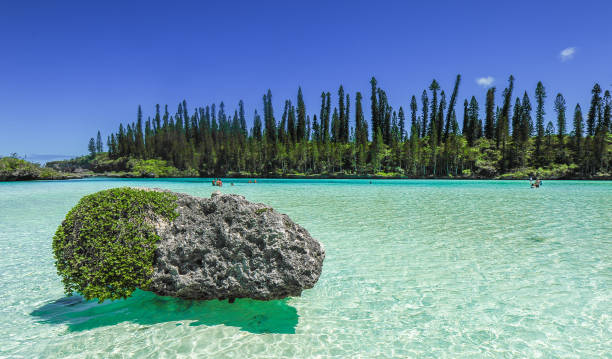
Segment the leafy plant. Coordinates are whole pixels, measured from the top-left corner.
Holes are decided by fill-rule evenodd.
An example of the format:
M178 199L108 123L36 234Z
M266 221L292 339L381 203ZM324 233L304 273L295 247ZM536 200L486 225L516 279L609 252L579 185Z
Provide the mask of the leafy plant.
M153 271L154 254L159 237L155 232L150 221L160 218L172 221L179 215L175 212L177 197L169 193L142 190L124 187L106 190L83 197L75 207L69 211L65 219L58 228L53 239L53 250L58 273L62 278L66 294L70 295L74 292L81 293L87 300L96 298L101 302L108 299L128 298L136 288L146 289L150 283L150 277Z

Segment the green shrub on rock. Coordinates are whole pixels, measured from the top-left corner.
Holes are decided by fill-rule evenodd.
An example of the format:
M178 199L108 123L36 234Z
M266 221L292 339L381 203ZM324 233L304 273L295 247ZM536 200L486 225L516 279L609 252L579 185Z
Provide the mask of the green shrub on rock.
M62 278L66 294L70 295L74 292L81 293L87 300L96 298L101 302L106 299L128 298L136 288L146 289L150 282L150 277L153 271L154 252L159 238L150 222L160 218L172 221L179 215L175 212L177 196L169 193L141 190L130 188L116 188L98 192L84 197L78 203L68 214L57 230L53 240L53 249L58 273Z

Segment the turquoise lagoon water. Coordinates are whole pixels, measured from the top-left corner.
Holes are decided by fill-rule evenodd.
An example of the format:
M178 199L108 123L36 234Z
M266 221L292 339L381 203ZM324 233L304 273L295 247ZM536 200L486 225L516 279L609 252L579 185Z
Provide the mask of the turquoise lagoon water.
M83 301L79 296L65 297L53 263L50 240L67 211L85 194L121 185L159 187L206 197L215 189L207 180L135 180L95 179L66 181L0 183L0 357L198 357L202 358L313 357L397 357L454 358L471 357L587 358L612 357L612 182L544 181L542 189L530 189L526 181L443 181L291 180L259 180L257 185L238 179L232 188L227 180L221 191L241 194L251 201L264 202L291 216L325 245L327 255L318 285L297 298L268 302L238 300L233 304L217 301L183 301L140 291L128 300L100 303Z

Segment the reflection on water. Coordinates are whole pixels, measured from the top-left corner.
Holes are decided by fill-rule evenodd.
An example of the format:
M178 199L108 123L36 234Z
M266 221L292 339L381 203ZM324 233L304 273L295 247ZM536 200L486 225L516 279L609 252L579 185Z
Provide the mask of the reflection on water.
M82 331L105 326L109 326L128 321L144 325L151 325L164 322L181 321L190 321L189 326L207 325L212 326L221 324L236 327L251 333L272 333L293 334L298 323L298 315L295 308L287 304L287 300L261 301L246 299L237 299L233 304L229 304L227 300L221 301L207 301L187 300L158 296L152 293L138 290L129 299L112 301L108 300L101 304L96 301L87 301L80 296L65 297L44 305L30 313L44 323L57 324L67 324L70 331Z

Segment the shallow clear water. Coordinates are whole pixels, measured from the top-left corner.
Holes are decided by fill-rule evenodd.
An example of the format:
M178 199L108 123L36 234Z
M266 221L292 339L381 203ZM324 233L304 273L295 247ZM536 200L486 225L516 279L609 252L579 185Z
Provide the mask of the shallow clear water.
M79 297L65 297L53 263L50 240L65 214L84 194L124 185L159 187L206 197L215 189L208 180L138 180L96 179L67 181L0 183L0 357L230 357L449 357L612 357L612 182L545 181L541 189L530 189L526 181L438 181L298 180L259 180L257 185L238 179L232 188L227 180L221 191L241 194L251 201L264 202L289 215L325 245L326 253L322 276L316 286L298 298L268 302L237 300L235 304L176 300L140 291L127 301L85 302Z

